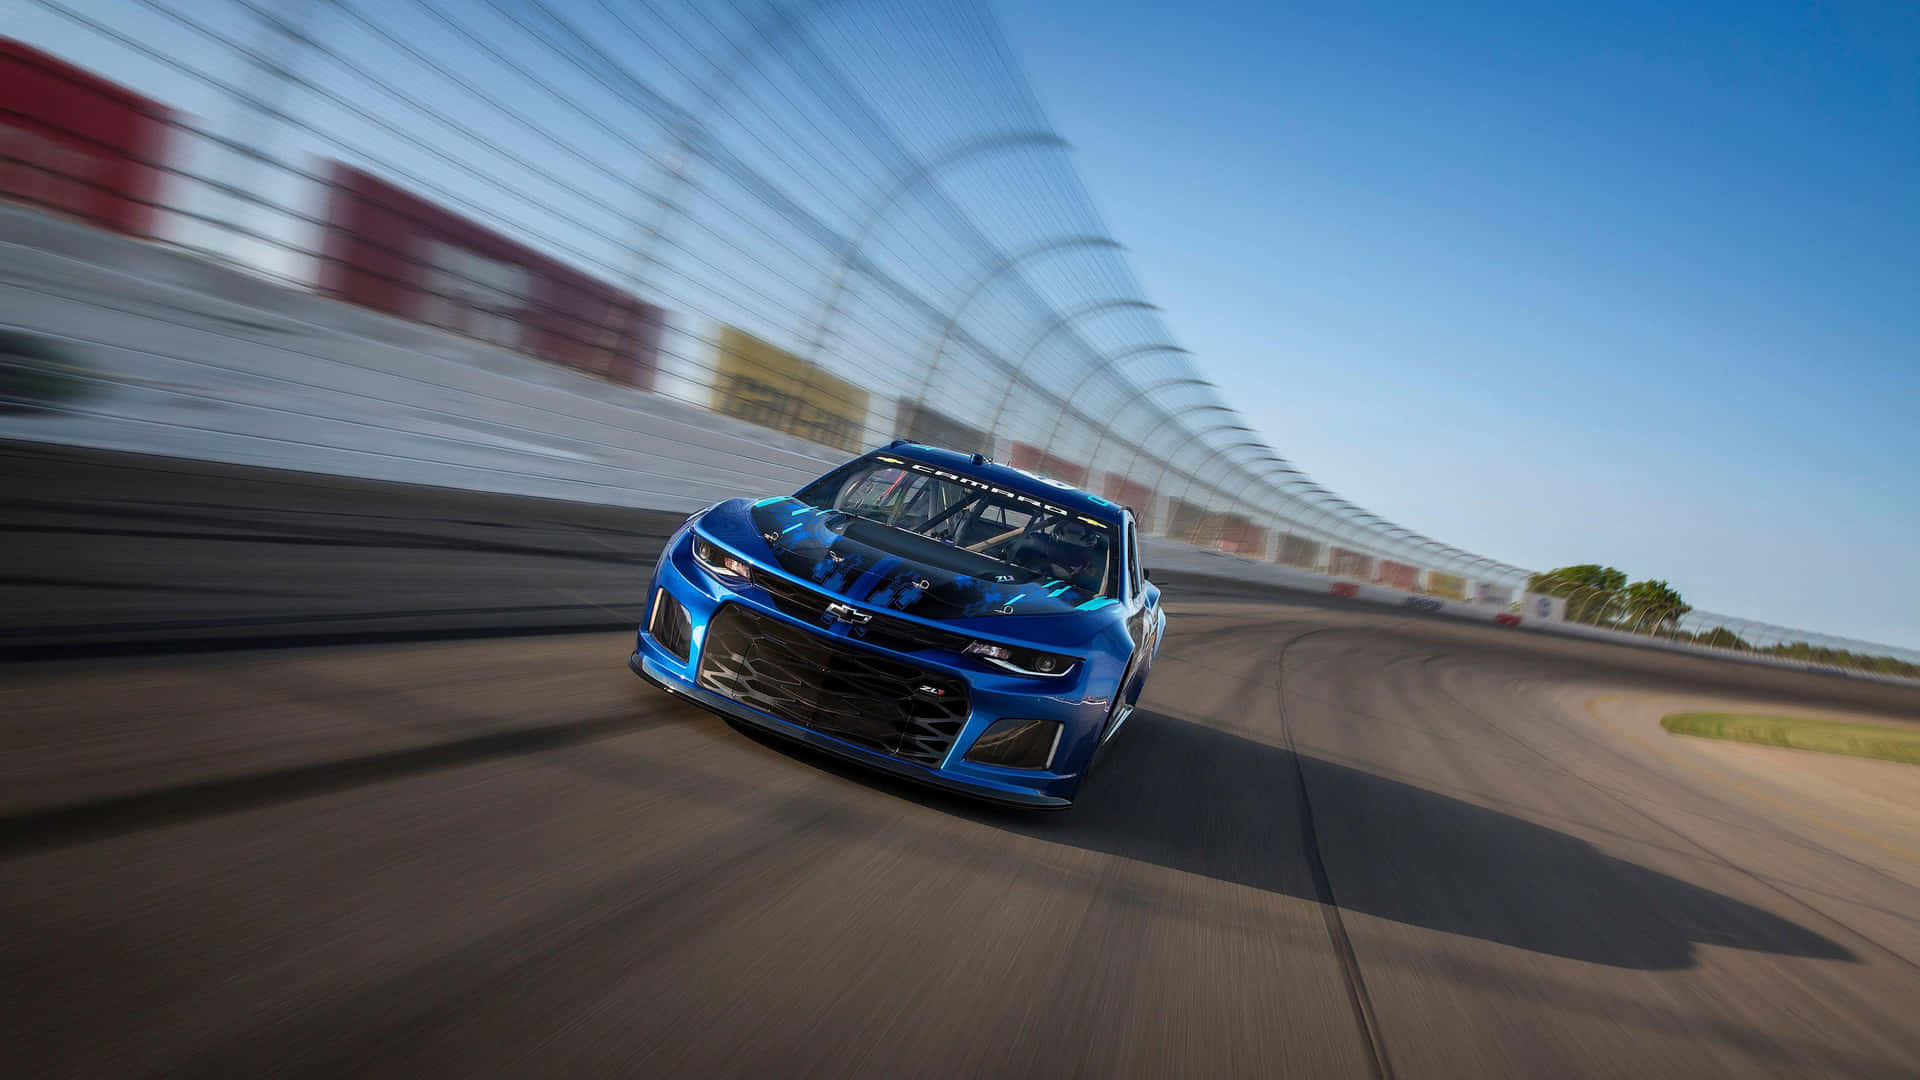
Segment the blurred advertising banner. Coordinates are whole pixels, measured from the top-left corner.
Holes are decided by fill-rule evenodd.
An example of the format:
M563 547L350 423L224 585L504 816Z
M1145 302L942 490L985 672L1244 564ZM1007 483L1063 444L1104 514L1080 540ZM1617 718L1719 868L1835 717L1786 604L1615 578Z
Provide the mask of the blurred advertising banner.
M922 403L902 398L898 403L894 430L902 437L917 443L968 453L988 453L991 448L986 434L979 429L963 423Z
M359 169L336 162L330 164L331 190L319 284L320 291L379 311L437 326L636 388L653 388L662 312L655 306Z
M1339 577L1365 578L1370 576L1372 565L1372 558L1364 554L1339 547L1330 548L1328 573L1332 576Z
M1203 508L1179 498L1168 498L1167 503L1167 520L1161 534L1174 538L1191 542L1204 523L1205 512Z
M1267 545L1268 530L1263 526L1256 525L1243 515L1234 514L1226 516L1219 543L1222 551L1257 558L1264 558Z
M1214 548L1227 553L1257 557L1264 557L1266 538L1266 528L1255 525L1245 516L1231 513L1221 514L1210 514L1198 531L1193 541L1196 545Z
M1522 604L1522 615L1528 618L1546 621L1564 621L1566 613L1566 598L1530 592L1526 592Z
M1467 580L1463 577L1438 571L1428 570L1426 576L1426 593L1436 597L1463 601L1467 599Z
M147 238L155 234L156 208L172 116L166 107L12 39L0 38L0 198L16 200L119 232Z
M1420 571L1417 567L1398 561L1384 559L1379 561L1375 582L1410 592L1417 590Z
M849 452L859 452L865 439L868 405L867 392L803 359L732 326L722 326L715 352L712 408L718 412Z
M1309 539L1288 534L1282 537L1277 561L1285 564L1309 569L1318 563L1322 545Z
M1013 467L1065 482L1076 487L1084 485L1086 473L1085 467L1026 443L1016 441L1011 444L1009 464Z
M1474 603L1505 608L1513 602L1513 591L1511 587L1488 582L1477 582Z

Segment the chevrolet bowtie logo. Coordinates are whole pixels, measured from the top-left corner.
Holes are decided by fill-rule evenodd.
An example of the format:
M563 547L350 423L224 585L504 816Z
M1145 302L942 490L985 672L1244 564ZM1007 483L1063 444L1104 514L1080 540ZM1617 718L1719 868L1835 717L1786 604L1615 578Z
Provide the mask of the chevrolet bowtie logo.
M834 602L827 605L825 612L829 619L842 621L854 625L863 625L871 621L872 615L842 603Z

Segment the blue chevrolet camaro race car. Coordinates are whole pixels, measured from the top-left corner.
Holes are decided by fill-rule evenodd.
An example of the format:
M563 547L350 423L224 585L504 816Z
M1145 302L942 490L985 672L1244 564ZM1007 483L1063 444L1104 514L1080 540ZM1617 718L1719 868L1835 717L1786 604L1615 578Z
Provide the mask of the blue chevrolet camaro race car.
M657 566L631 667L652 683L735 719L915 780L1002 802L1037 807L1068 807L1102 744L1120 730L1138 701L1166 624L1158 592L1140 564L1136 524L1131 511L1069 486L974 456L897 441L838 467L790 497L727 500L694 515L670 538Z

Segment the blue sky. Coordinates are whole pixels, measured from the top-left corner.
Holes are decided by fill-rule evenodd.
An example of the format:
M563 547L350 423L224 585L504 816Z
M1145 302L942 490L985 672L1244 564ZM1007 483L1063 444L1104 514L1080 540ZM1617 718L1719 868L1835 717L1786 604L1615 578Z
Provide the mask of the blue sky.
M1148 290L1186 346L1285 455L1355 502L1442 540L1536 568L1596 560L1672 581L1697 607L1920 647L1920 4L1395 4L1174 6L1125 0L999 4L1015 49Z

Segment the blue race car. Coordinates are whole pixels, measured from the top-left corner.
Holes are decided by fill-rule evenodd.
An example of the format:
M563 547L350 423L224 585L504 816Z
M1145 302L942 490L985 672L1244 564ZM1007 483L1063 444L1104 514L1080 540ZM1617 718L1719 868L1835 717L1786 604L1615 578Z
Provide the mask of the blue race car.
M1158 591L1140 565L1135 518L1129 510L1047 478L969 455L897 441L836 468L791 497L724 501L693 516L670 538L653 577L648 613L628 665L650 682L730 717L895 774L999 802L1035 807L1068 807L1101 745L1119 731L1138 701L1165 626Z

